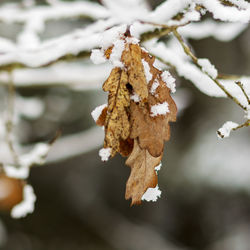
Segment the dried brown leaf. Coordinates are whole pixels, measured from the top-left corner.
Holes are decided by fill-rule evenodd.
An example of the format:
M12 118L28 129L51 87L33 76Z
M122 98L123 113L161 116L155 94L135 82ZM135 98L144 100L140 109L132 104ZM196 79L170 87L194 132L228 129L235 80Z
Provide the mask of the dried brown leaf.
M143 52L143 57L148 63L153 76L151 81L149 82L148 87L149 94L148 98L148 102L143 104L142 103L138 104L132 101L130 106L131 116L130 120L131 124L131 131L130 138L134 139L138 137L140 148L147 149L152 156L157 157L162 154L164 145L164 141L169 140L170 136L170 128L169 123L176 120L177 109L175 104L170 94L170 90L162 80L160 76L162 72L153 66L154 58L149 56L146 52ZM151 106L164 102L168 102L169 112L164 115L159 115L152 117L151 112ZM153 82L157 79L159 85L153 94L150 92Z
M108 106L107 113L105 121L105 132L104 147L106 148L108 147L112 149L111 156L114 156L117 151L118 153L120 146L120 140L126 140L130 133L130 125L128 115L128 108L130 104L130 98L128 89L125 87L128 82L128 78L127 73L119 68L114 68L111 73L109 77L103 85L103 91L109 91L108 102Z
M104 126L105 124L105 122L107 114L107 107L105 107L102 111L100 115L96 121L96 124L99 126Z
M126 44L125 49L122 55L122 61L126 68L128 73L128 78L129 82L132 86L136 94L140 96L141 100L146 100L148 96L148 93L147 84L145 76L144 69L141 59L141 49L139 45L137 44Z
M156 166L159 165L162 157L162 154L158 157L154 157L145 149L141 149L137 141L138 140L134 140L134 146L132 152L125 163L131 167L131 172L128 180L126 186L126 190L125 199L132 199L131 205L137 204L141 204L141 198L148 188L152 188L156 187L157 183L157 175L155 169Z

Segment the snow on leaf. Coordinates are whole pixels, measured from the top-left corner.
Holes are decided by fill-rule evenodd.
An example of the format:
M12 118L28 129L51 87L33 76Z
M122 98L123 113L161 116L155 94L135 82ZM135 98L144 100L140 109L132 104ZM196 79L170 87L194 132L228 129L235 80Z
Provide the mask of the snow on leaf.
M95 122L97 122L101 115L103 111L107 106L107 104L103 104L99 106L94 109L91 113L91 115Z
M172 93L175 93L176 91L175 78L173 78L171 74L170 75L169 71L164 71L161 75L162 80L166 83L167 87L171 90Z
M156 202L159 197L160 199L161 194L161 190L160 190L158 185L157 184L155 188L148 188L146 192L143 195L141 199L141 200L145 200L149 202L150 201Z
M159 115L165 115L170 112L168 103L166 102L162 103L161 103L154 105L151 106L151 116L153 117Z
M144 69L144 71L146 78L148 84L150 82L152 78L152 74L150 72L150 68L148 63L143 59L142 60L143 65Z
M99 152L99 156L100 156L102 161L108 161L109 158L111 154L111 148L102 148Z

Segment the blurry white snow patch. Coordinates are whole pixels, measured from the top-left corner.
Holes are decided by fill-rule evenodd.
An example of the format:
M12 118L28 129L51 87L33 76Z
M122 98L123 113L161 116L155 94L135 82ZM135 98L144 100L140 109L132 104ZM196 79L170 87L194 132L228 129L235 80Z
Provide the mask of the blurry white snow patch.
M101 64L107 61L107 60L104 55L104 51L100 49L93 49L90 57L91 61L95 64Z
M198 59L197 63L202 67L202 71L206 73L214 79L216 79L218 74L217 70L214 65L212 65L210 61L208 59L204 58L202 59Z
M91 113L91 115L95 122L98 120L103 110L103 109L107 107L107 104L103 104L99 106L94 109Z
M102 161L108 161L109 158L111 154L111 148L102 148L99 152L99 156L100 156Z
M161 190L159 190L159 186L158 185L154 188L148 188L144 194L143 195L141 199L141 200L152 201L154 202L157 201L158 197L159 199L161 195Z
M51 146L49 144L45 143L37 143L34 147L29 153L21 155L19 158L20 163L21 167L30 167L35 164L41 165L42 164L43 164Z
M12 208L11 213L11 217L14 218L18 218L25 217L28 213L32 213L34 210L34 206L36 199L32 186L28 185L25 185L23 191L23 201Z
M148 63L143 59L142 58L142 62L144 67L144 71L147 83L150 83L148 82L152 79L152 75L150 71L150 67Z
M240 125L231 121L227 121L217 132L217 136L221 139L222 138L229 137L230 133L232 130L233 129L239 126Z
M22 166L18 167L10 165L5 165L3 166L5 174L9 177L20 179L27 179L29 175L30 169L30 168L26 166Z
M165 114L170 112L169 110L169 106L167 102L162 102L164 103L161 103L151 106L151 114L149 114L153 117L159 115L165 115Z
M176 91L175 78L173 78L171 74L170 75L169 71L164 71L161 75L162 80L166 83L167 87L171 90L172 93L175 93Z
M16 107L15 107L18 113L19 111L20 115L22 115L28 118L32 119L36 119L40 117L44 111L44 104L40 99L36 98L23 98L19 96L18 96L16 104Z

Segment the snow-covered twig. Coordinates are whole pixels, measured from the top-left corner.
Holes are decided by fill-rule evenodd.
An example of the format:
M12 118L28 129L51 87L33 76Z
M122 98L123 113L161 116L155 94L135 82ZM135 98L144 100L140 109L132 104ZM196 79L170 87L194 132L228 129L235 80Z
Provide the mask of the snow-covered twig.
M199 62L199 59L194 55L189 47L184 41L184 40L181 36L177 31L178 30L174 30L173 33L178 40L182 46L185 52L200 69L212 80L213 80L216 85L231 99L238 105L243 109L246 110L246 107L242 105L238 99L234 96L228 92L228 91L220 82L217 78L217 74L215 75L211 73L211 67L213 66L205 67L210 69L208 70L210 71L204 70L203 64L202 66Z

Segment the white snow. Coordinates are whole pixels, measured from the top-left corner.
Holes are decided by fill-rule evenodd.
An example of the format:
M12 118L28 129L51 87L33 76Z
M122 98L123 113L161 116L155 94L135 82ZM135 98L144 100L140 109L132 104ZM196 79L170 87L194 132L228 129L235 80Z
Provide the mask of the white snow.
M218 74L217 70L214 65L212 65L210 61L208 59L204 58L200 59L198 59L197 63L202 67L202 71L206 73L214 79L216 79Z
M160 171L161 167L162 167L162 163L160 161L160 164L155 167L155 171L157 172Z
M114 47L112 48L112 52L110 56L109 60L112 64L114 67L118 67L123 68L124 66L122 62L121 63L121 58L123 51L125 47L125 43L124 40L122 40L118 39L113 42Z
M239 126L240 125L231 121L227 121L217 132L217 134L218 138L222 139L221 138L229 137L230 133L232 130L233 129Z
M35 164L41 165L42 164L43 164L51 146L49 144L45 143L37 143L32 150L28 153L20 156L19 159L21 167L30 167Z
M149 20L151 20L151 22L161 23L165 22L169 20L173 17L180 12L181 12L193 1L191 0L167 0L169 1L165 1L156 8L149 16Z
M3 167L5 172L7 176L20 179L27 179L29 175L30 171L30 167L36 164L40 164L39 165L43 164L50 148L50 145L45 143L37 143L34 147L29 153L19 156L19 166L8 165L4 165Z
M141 200L145 200L149 202L150 201L156 202L159 197L160 199L161 194L161 190L160 190L158 185L154 188L148 188L144 194L143 195L141 199Z
M151 114L149 114L153 117L159 115L165 115L170 112L169 110L169 106L167 102L162 102L164 103L161 103L151 106Z
M207 19L203 21L198 23L191 23L188 25L178 28L178 31L183 37L188 38L197 39L201 39L209 37L212 37L220 41L230 41L236 37L244 30L248 27L248 25L243 23L222 23L214 21L214 20Z
M174 79L173 77L170 73L169 71L164 71L161 75L162 80L166 83L167 87L171 90L172 93L175 93L176 91L175 77Z
M134 93L131 95L130 96L130 100L133 100L135 102L140 102L140 96L138 94Z
M25 217L28 213L32 213L34 210L34 206L36 199L32 186L29 185L25 185L23 189L23 201L12 208L11 213L11 217L14 218L20 218Z
M124 33L125 33L127 29L127 25L125 24L117 26L108 29L101 34L99 42L100 46L105 50L113 45L116 41L121 39L122 38Z
M250 10L249 6L247 9L239 9L235 7L224 6L219 0L196 0L196 3L203 5L207 10L213 14L214 19L218 19L222 21L248 23L250 19Z
M126 40L127 43L130 44L138 44L139 43L139 39L138 39L135 37L127 37Z
M91 113L91 115L95 122L98 120L103 110L103 109L107 107L107 104L103 104L99 106L94 109Z
M108 161L109 158L111 154L111 148L102 148L99 152L99 156L100 156L102 161Z
M154 95L156 91L157 87L158 89L159 83L158 79L155 79L151 87L150 92L153 96Z
M27 179L29 176L30 168L26 166L18 166L20 167L9 165L4 165L3 167L5 174L9 177L20 179Z
M103 50L99 49L93 49L91 53L91 54L90 58L93 63L96 64L101 64L107 61L107 59L105 57Z
M152 78L152 75L150 71L150 67L148 63L149 62L147 62L143 59L142 58L142 62L144 69L144 71L147 83L149 83Z

